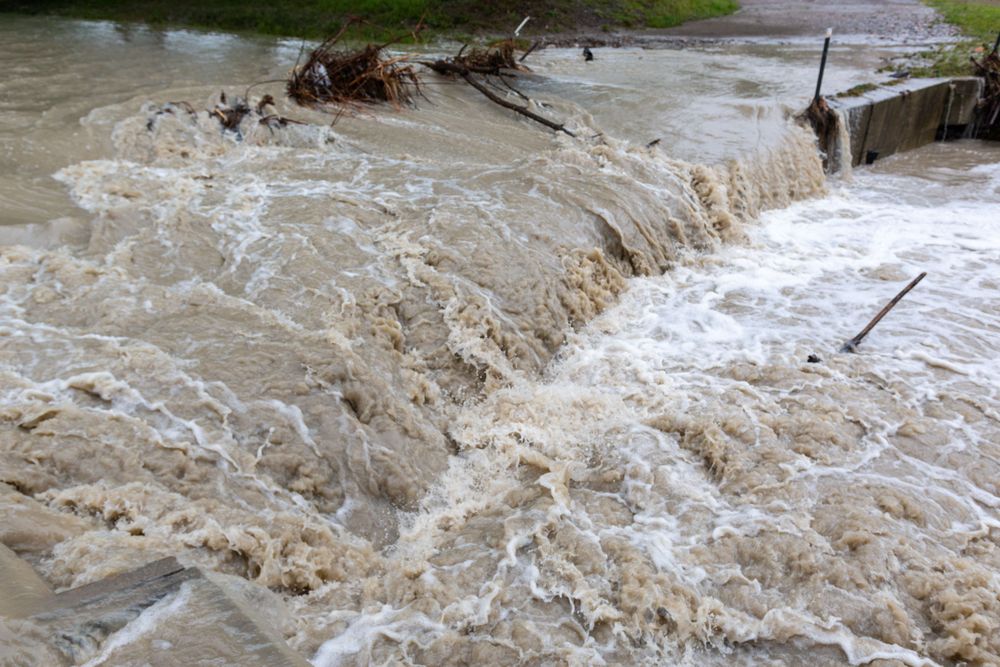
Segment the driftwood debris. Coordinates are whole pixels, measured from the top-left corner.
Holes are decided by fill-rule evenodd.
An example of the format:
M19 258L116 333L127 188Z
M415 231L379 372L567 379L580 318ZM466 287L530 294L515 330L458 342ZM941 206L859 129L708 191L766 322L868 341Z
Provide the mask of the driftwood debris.
M290 124L303 125L302 121L295 120L279 115L274 109L275 99L270 95L264 95L253 105L248 98L236 97L231 100L223 90L220 94L219 102L208 114L218 119L223 129L235 133L238 137L242 137L241 125L245 119L249 118L273 131L278 128L284 127ZM184 103L190 109L192 105Z
M922 272L893 298L858 334L844 344L840 350L841 353L850 352L855 352L858 346L863 339L881 320L899 301L923 279L928 273Z
M415 66L422 66L439 75L460 79L496 104L526 117L555 131L576 136L563 125L544 117L528 108L531 100L511 84L518 72L529 71L521 62L540 44L536 41L520 58L516 57L516 40L507 39L485 48L462 47L456 55L432 60L418 60L409 54L390 56L384 51L392 42L381 45L369 44L359 49L349 49L338 46L343 29L309 53L304 62L296 64L286 82L286 95L302 107L335 109L339 113L356 110L363 105L388 103L396 108L414 104L421 91L422 81ZM525 103L519 104L506 99L511 93Z
M976 75L984 79L984 87L982 95L977 105L976 130L974 135L989 138L1000 138L1000 55L994 50L985 55L981 60L971 59Z
M520 57L517 62L522 62L535 50L540 46L541 46L542 42L536 39L531 45Z
M264 95L254 105L246 98L239 97L231 98L222 91L214 108L202 111L212 118L216 119L224 132L231 132L239 139L243 138L244 120L248 119L266 127L272 131L290 124L301 125L301 121L282 116L274 110L275 101L271 95ZM178 116L178 112L182 112L194 120L199 113L190 102L183 101L169 102L156 110L147 120L146 129L153 132L159 120L164 115Z
M387 56L384 49L390 44L376 45L369 44L357 51L338 47L338 41L343 33L343 28L340 33L327 39L318 47L310 52L304 63L295 65L286 83L286 94L300 106L315 107L333 106L339 110L355 108L364 104L388 103L397 108L412 103L420 91L420 80L414 67L408 63L410 56Z
M497 95L491 88L505 92L512 92L525 101L530 102L529 98L511 84L508 79L515 77L518 71L528 71L514 56L515 45L513 40L507 40L487 49L473 49L466 55L464 46L456 56L429 61L419 61L419 63L440 75L459 77L494 103L522 115L555 131L564 133L572 137L577 136L562 124L546 118L530 110L526 104L516 104Z
M463 46L457 55L446 60L451 63L465 68L475 73L499 75L505 70L512 72L530 71L515 58L515 41L508 39L484 48L475 47L466 52L467 46Z
M832 152L837 146L840 119L835 112L830 108L825 98L820 96L813 100L809 107L799 116L800 121L804 121L809 123L817 137L819 147L825 156L823 161L825 169L830 170L829 162Z
M218 119L225 130L234 131L238 131L240 125L242 121L247 115L251 113L251 108L245 99L237 98L230 104L225 92L223 90L220 94L220 101L212 110L210 114Z
M272 131L277 128L284 127L290 124L299 125L304 125L302 121L296 120L282 116L275 111L275 100L271 95L265 94L257 103L254 108L259 123L266 126Z

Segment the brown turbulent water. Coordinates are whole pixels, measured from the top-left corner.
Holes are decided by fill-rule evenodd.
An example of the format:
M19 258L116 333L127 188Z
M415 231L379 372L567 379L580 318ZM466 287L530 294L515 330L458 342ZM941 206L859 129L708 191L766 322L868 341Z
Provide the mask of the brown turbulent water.
M0 18L3 170L0 251L0 480L5 481L3 542L30 561L54 588L74 587L164 556L248 580L291 647L317 664L1000 664L1000 397L997 389L1000 150L967 141L890 159L848 181L826 184L810 136L785 118L810 92L815 49L802 43L733 45L696 51L603 51L588 65L573 51L545 51L525 89L584 138L572 141L523 122L459 86L435 82L418 110L340 119L283 108L308 123L274 131L247 123L238 139L209 118L154 113L165 101L211 105L218 91L281 75L296 57L298 44L173 32L122 31L109 25ZM126 664L123 651L158 664L175 664L187 630L210 621L182 591L160 602L83 658L87 664ZM10 664L64 664L41 626L0 619ZM853 356L833 353L902 283L922 269L931 275ZM828 75L831 89L854 84L871 54Z

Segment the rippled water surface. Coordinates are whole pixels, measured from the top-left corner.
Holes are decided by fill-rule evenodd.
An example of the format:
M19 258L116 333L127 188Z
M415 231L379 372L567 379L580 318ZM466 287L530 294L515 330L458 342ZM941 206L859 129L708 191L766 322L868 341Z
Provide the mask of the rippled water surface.
M591 64L573 50L544 50L521 85L543 113L567 123L580 137L554 136L450 81L430 77L419 108L339 118L278 104L301 123L272 129L250 120L230 134L204 111L190 115L177 102L204 109L258 81L282 78L300 51L297 43L2 17L0 106L0 469L3 540L58 590L78 586L167 555L217 574L268 615L266 623L313 664L992 664L1000 661L999 450L1000 148L972 141L929 146L828 184L809 134L788 119L812 92L816 53L802 41L663 50L600 50ZM221 628L218 610L185 587L156 603L114 636L64 649L41 620L0 621L8 658L20 665L171 663L192 627ZM929 275L851 355L836 352L906 282L923 270ZM875 52L845 45L827 83L836 90L862 81ZM241 662L237 642L214 648L223 662ZM281 83L264 83L252 94L280 94Z

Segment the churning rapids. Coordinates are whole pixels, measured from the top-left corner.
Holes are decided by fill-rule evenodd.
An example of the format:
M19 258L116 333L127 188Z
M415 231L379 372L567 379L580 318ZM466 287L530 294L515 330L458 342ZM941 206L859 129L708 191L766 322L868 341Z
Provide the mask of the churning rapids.
M284 75L299 44L7 17L0 20L0 206L0 505L3 541L61 590L170 555L240 583L293 649L317 665L870 664L999 664L1000 644L1000 148L968 141L928 147L827 184L811 136L787 119L811 94L816 45L759 43L686 50L604 50L588 65L573 50L542 51L522 87L582 138L555 136L455 85L431 82L418 110L373 112L338 120L282 105L285 114L308 122L274 130L245 124L239 138L208 117L154 113L169 100L209 107L221 88L238 95L252 82ZM90 665L176 664L188 632L212 622L180 588L100 644L82 645L76 661ZM0 618L1 653L13 664L69 665L40 624ZM835 353L903 283L925 269L930 274L852 355ZM859 82L862 64L830 71L831 90Z

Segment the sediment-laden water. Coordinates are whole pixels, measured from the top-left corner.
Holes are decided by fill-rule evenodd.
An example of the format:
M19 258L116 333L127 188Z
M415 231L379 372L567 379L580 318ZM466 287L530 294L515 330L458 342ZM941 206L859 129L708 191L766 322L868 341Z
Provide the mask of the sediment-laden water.
M972 142L933 146L827 184L810 135L787 118L811 93L814 53L803 44L739 45L696 51L603 51L588 65L572 50L540 53L524 89L582 137L556 136L485 102L476 92L435 78L418 109L341 118L280 106L304 124L274 130L248 122L237 137L205 114L160 113L169 101L210 108L222 87L236 95L256 80L279 77L294 61L299 45L178 33L119 32L106 25L3 19L1 55L17 74L0 83L7 107L0 129L5 160L0 255L0 470L7 545L29 560L55 589L77 586L164 556L252 582L274 628L316 665L391 664L989 664L1000 660L997 370L1000 149ZM90 665L169 660L191 626L213 621L182 589L79 658ZM40 625L1 622L11 655L29 664L69 663ZM925 269L929 275L851 356L835 353L906 281ZM846 67L827 76L835 89L856 82L860 70ZM13 511L26 495L36 501L30 514Z

